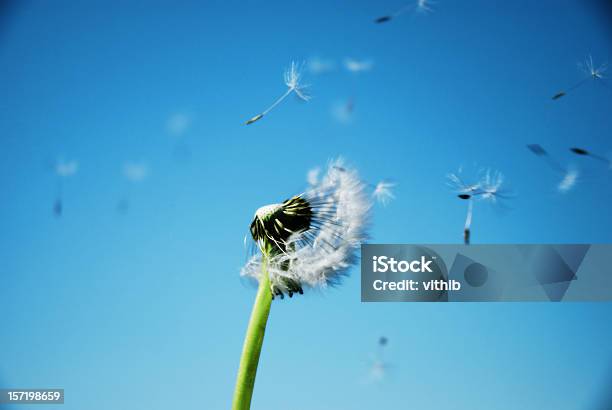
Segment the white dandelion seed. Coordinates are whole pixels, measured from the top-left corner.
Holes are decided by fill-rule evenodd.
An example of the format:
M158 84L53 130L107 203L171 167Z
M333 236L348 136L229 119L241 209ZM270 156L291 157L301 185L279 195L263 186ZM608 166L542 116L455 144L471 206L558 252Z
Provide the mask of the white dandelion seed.
M149 173L149 168L146 163L132 162L126 162L123 167L123 174L125 178L132 182L142 182L148 177Z
M63 191L63 179L75 175L77 172L80 164L75 160L66 161L62 159L58 159L53 166L53 171L58 178L57 181L56 195L52 209L53 215L58 218L62 216L64 208Z
M317 184L319 180L319 176L321 171L320 167L316 167L311 169L310 169L307 174L307 181L309 185L313 186Z
M575 186L579 176L578 170L574 169L569 169L560 182L557 187L558 191L562 193L566 193L572 189Z
M425 13L425 14L433 12L434 10L432 6L435 2L431 0L417 0L416 11L418 12Z
M388 343L388 339L384 336L379 338L377 349L375 354L370 361L368 376L368 382L380 382L384 380L387 376L389 365L385 358L385 351Z
M574 188L578 181L579 171L574 167L562 165L555 159L539 144L530 144L526 147L537 156L545 161L553 171L561 176L562 180L557 184L556 188L557 192L566 193ZM579 155L587 155L585 150L577 148L573 148L570 150Z
M375 187L372 195L376 201L380 202L384 206L388 205L391 200L396 199L392 189L396 184L391 182L385 181L380 181Z
M253 238L257 243L262 253L266 254L272 294L283 297L286 292L290 297L295 293L303 293L302 286L323 287L336 284L356 260L356 250L366 238L365 230L368 222L371 204L365 189L366 185L359 177L357 171L346 167L341 159L330 162L326 173L315 185L311 185L305 193L293 197L281 203L266 206L257 210L250 229ZM242 269L241 275L258 279L262 276L262 254L258 254L252 257Z
M344 60L344 65L347 70L354 73L366 72L371 70L373 67L373 62L369 60L362 60L362 61L350 58Z
M486 168L480 170L478 178L474 181L465 181L461 175L462 168L456 173L451 173L447 175L447 183L451 189L457 194L457 197L468 202L468 206L463 234L464 242L466 245L470 243L471 232L471 228L473 217L474 202L480 200L489 202L495 204L501 199L506 199L510 197L509 192L503 188L504 178L503 174L498 171Z
M273 109L292 93L295 93L296 96L304 101L308 101L312 98L307 92L308 85L304 85L300 83L301 77L301 66L292 61L290 68L284 72L284 81L287 87L287 91L281 96L270 106L264 111L248 120L245 125L251 124L259 120Z
M378 359L374 359L370 367L369 373L369 377L371 382L380 382L386 378L387 372L387 364L383 361Z
M315 75L327 73L336 70L336 64L330 60L326 60L318 58L309 59L307 65L308 71Z
M175 137L179 137L183 135L188 130L192 123L192 119L190 115L185 113L175 113L167 120L166 127L167 132L171 135Z
M63 177L73 176L77 173L79 165L76 160L66 161L60 158L55 165L55 172L58 176Z
M607 87L609 87L605 80L606 78L605 73L607 70L609 64L605 63L597 67L594 63L591 55L589 55L584 62L578 64L579 69L585 74L585 78L568 88L559 92L552 97L553 100L556 100L567 95L569 92L574 90L585 84L587 82L591 80L601 84Z

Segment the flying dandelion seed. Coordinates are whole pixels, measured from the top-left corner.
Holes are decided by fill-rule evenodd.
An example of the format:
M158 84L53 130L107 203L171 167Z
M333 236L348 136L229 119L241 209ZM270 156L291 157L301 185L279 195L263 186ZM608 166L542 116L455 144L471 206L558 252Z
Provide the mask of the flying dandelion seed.
M74 175L77 173L79 166L78 162L74 160L70 161L64 161L63 159L59 159L54 165L53 168L54 172L57 177L56 199L54 201L52 209L53 215L57 218L61 217L63 213L64 208L63 193L63 179Z
M388 372L389 366L386 361L385 356L385 350L388 344L388 338L383 336L378 339L378 341L376 353L371 360L369 368L369 374L368 374L370 382L380 382L386 378Z
M149 176L150 170L147 164L140 162L128 161L122 165L122 176L128 181L134 184L140 183L146 180ZM126 214L130 208L130 195L126 193L117 203L116 207L116 211L121 214ZM129 192L131 188L127 188Z
M411 12L415 12L423 14L427 14L434 11L432 5L436 3L431 0L416 0L416 2L408 4L399 9L395 12L389 15L385 15L378 18L373 21L378 24L385 23L390 21L394 18L398 17L403 14Z
M557 188L560 193L565 193L571 190L575 185L578 179L579 174L578 170L573 169L569 169L564 176L560 183L559 183Z
M126 162L123 167L123 174L125 178L131 182L135 182L135 183L144 181L148 177L149 173L149 169L147 165L143 163L131 162Z
M366 72L371 70L373 66L373 62L367 60L361 61L354 59L348 58L344 60L344 65L347 70L354 73Z
M317 75L326 73L334 71L336 69L336 65L333 61L329 60L325 60L317 58L313 58L308 60L307 67L308 71L313 74Z
M375 187L372 195L374 199L378 202L380 202L383 206L387 206L391 200L395 199L395 196L391 189L397 184L391 182L385 181L380 181Z
M334 119L338 122L342 124L349 124L352 122L353 118L354 103L352 98L351 98L344 102L337 102L332 105L331 109L331 113Z
M311 97L307 92L308 85L304 85L300 84L301 76L301 67L293 61L290 67L284 74L284 81L287 87L287 91L281 96L270 106L267 109L253 117L246 122L246 125L252 124L265 116L288 96L293 93L299 98L304 101L309 101Z
M552 97L553 100L557 100L565 96L570 92L580 87L585 84L589 81L592 80L605 86L608 87L608 85L604 78L606 78L604 74L607 69L607 63L603 63L603 64L599 66L595 66L593 61L592 56L589 55L586 59L584 63L579 64L579 68L582 70L586 77L575 84L565 90L561 90Z
M602 155L597 154L586 150L582 148L574 147L569 149L571 150L570 151L577 155L589 157L598 161L601 162L605 163L608 167L612 167L612 161L608 158Z
M387 367L386 363L380 360L375 359L371 365L369 374L371 382L380 382L385 379L387 372Z
M530 144L526 147L537 156L543 159L554 172L561 175L562 179L557 185L557 191L561 193L566 193L574 188L578 181L579 171L572 167L563 166L556 160L539 144Z
M305 288L324 287L336 285L356 261L356 250L365 239L371 206L364 182L360 179L356 170L349 168L340 159L330 163L324 176L313 186L309 186L304 193L293 196L282 202L262 207L257 210L250 226L250 233L260 252L249 259L240 274L259 280L259 287L248 328L239 369L233 403L233 409L249 409L258 362L271 303L274 296L302 294Z
M461 176L462 168L456 173L451 173L447 175L447 183L453 192L457 193L457 197L468 202L468 206L463 233L464 244L469 245L471 238L474 202L480 200L495 204L501 199L506 199L510 198L510 193L503 189L504 179L503 174L497 171L489 169L481 169L477 181L465 182Z
M74 161L66 161L60 160L56 163L55 170L56 174L61 177L66 177L74 175L78 170L78 162L73 160Z
M175 113L167 120L166 127L167 132L171 135L175 137L179 137L186 133L191 125L192 119L190 115L185 113Z

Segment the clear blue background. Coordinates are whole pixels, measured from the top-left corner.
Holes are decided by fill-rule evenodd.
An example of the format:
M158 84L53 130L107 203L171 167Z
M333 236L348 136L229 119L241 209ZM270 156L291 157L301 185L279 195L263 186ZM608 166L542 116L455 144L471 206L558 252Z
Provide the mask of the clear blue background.
M516 195L503 213L478 203L473 224L473 243L599 243L612 241L612 175L605 167L570 155L566 148L577 145L603 153L610 151L612 90L590 83L556 102L549 97L583 77L575 65L591 52L597 63L610 57L609 31L598 7L582 1L438 1L432 15L405 15L381 26L371 21L404 5L400 0L380 2L106 2L24 2L8 8L0 22L0 188L0 310L0 386L66 388L66 409L221 409L229 407L243 338L255 290L238 276L245 257L243 239L255 209L303 190L307 170L342 154L370 181L394 178L397 199L386 208L376 205L371 241L389 243L460 243L466 206L445 187L445 174L465 165L492 166L504 172ZM361 409L384 408L429 409L583 409L593 405L609 381L612 354L611 304L361 304L357 268L341 287L273 303L256 385L253 409ZM373 60L371 72L356 74L340 69L322 75L305 74L315 98L305 105L290 98L261 121L248 127L242 124L283 93L282 72L292 60L302 61L315 57L341 62L346 57ZM554 189L560 178L524 148L537 141L564 163L573 162L595 175L564 195ZM47 163L59 157L79 160L80 170L64 184L65 214L57 220L51 212L57 182ZM381 383L367 383L369 366L380 335L389 337L389 376ZM121 165L128 160L147 161L152 175L140 184L129 184L121 175ZM330 113L332 105L353 96L356 110L351 124L340 124ZM192 123L180 140L168 134L165 123L176 112L191 115ZM130 208L126 216L116 213L116 202L129 191ZM190 155L176 155L177 143L188 147Z

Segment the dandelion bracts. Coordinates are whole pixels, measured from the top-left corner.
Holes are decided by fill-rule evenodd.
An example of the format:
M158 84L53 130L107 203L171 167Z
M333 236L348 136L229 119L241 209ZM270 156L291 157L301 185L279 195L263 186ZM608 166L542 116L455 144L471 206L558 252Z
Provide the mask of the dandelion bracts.
M253 392L258 363L272 301L277 296L281 298L303 293L305 288L323 287L336 285L356 260L356 250L366 238L365 229L368 223L371 204L363 183L355 170L346 168L340 160L330 163L326 175L303 193L292 197L280 203L265 206L258 209L250 226L250 233L259 250L242 269L241 275L253 278L260 282L248 327L241 357L232 408L242 410L249 409Z
M290 68L284 73L284 81L287 87L286 92L282 95L270 106L265 110L246 121L246 125L252 124L265 116L288 96L293 93L298 97L304 101L309 101L311 97L306 90L308 86L300 84L301 76L302 75L300 66L294 62L292 62Z

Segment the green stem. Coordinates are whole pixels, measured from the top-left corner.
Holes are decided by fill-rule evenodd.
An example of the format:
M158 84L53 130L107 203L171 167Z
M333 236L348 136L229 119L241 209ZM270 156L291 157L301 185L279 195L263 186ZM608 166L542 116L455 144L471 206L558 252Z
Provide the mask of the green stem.
M259 359L263 342L267 321L271 307L272 295L270 288L270 281L267 266L267 257L263 254L262 273L256 298L253 307L243 347L233 399L232 410L249 410L256 376Z

